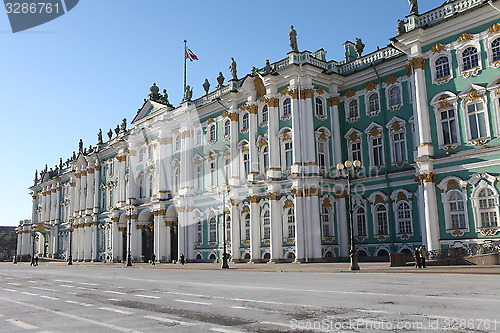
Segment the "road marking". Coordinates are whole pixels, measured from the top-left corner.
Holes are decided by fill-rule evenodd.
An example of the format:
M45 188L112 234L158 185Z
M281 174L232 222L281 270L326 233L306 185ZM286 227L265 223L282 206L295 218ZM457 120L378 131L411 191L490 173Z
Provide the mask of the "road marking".
M277 322L260 321L259 322L260 324L271 325L279 326L289 328L290 330L291 326L290 324L285 324Z
M84 285L97 286L100 284L90 283L80 282L80 284Z
M73 288L76 286L62 284L59 286L69 288Z
M114 291L105 291L103 292L115 294L126 295L126 293Z
M54 281L58 282L71 283L75 283L73 281L61 280L54 280Z
M68 300L65 302L69 303L83 306L90 307L94 306L91 304L74 301Z
M225 333L242 333L242 331L238 331L229 329L221 328L211 328L210 331L220 332Z
M194 301L184 300L177 299L173 301L188 303L196 304L205 305L211 305L211 303L201 302Z
M53 300L59 300L59 298L55 297L48 296L44 295L41 295L40 297Z
M67 313L61 311L57 311L44 307L38 306L25 302L18 301L14 300L8 298L0 297L0 300L7 302L9 302L28 307L43 311L48 312L55 315L77 320L91 324L122 332L135 333L141 333L143 332L132 330L132 329L115 325L106 323L99 321Z
M33 283L37 283L39 281L31 280L27 282Z
M122 300L114 298L110 298L107 300L111 301L115 301L119 302Z
M7 284L13 285L16 286L20 286L20 284L16 283L8 282Z
M159 299L162 297L155 296L151 296L147 295L137 294L138 295L134 295L134 296L148 298Z
M165 323L178 325L193 326L197 324L185 322L171 319L167 318L158 317L154 316L144 316L144 318L149 319L156 320L161 322L165 322Z
M17 292L17 290L15 290L7 288L3 288L3 290L15 292Z
M125 314L129 315L134 313L132 312L122 310L116 309L105 307L101 307L98 309L103 310L119 313L121 314Z
M35 286L31 288L47 291L54 292L58 292L58 291L53 289L47 288L38 287Z
M27 295L37 296L39 294L27 292L20 292Z
M233 306L230 308L238 309L247 310L260 311L269 312L269 310L267 309L252 308L241 306Z
M73 295L77 295L77 293L71 292L67 292L67 294Z
M35 326L16 319L6 319L6 321L19 327L25 329L36 329L39 328Z

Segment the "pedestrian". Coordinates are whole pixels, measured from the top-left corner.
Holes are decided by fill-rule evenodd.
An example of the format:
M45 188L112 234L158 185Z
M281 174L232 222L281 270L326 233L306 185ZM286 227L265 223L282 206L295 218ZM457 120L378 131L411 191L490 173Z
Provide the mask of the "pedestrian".
M425 246L426 245L422 245L419 249L421 260L421 266L424 268L426 268L426 261L427 253L428 253Z
M421 268L421 258L419 248L415 248L414 253L415 264L415 268Z
M35 255L35 266L38 266L38 262L39 258L38 255Z
M153 253L151 257L151 264L154 265L155 265L155 263L156 257L154 253Z
M185 263L185 258L184 254L181 254L180 259L181 266L182 265L186 264Z

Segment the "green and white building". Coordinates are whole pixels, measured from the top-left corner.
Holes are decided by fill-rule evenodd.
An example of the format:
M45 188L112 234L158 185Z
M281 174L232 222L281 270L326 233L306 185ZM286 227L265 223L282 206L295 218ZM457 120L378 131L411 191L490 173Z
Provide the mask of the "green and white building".
M30 189L33 199L32 221L22 221L19 226L18 255L31 254L32 230L39 234L36 247L42 255L67 258L71 242L73 260L99 260L120 261L126 258L129 233L132 260L149 260L153 252L160 261L176 260L182 252L189 261L221 259L224 239L233 261L316 261L347 258L349 242L349 213L345 178L339 175L335 165L347 160L361 160L362 171L353 179L351 192L353 227L358 254L369 257L384 257L393 252L407 252L422 244L433 250L467 246L499 239L500 139L500 1L454 0L423 14L411 14L398 24L398 33L386 47L364 56L352 41L344 44L346 58L342 61L326 60L326 51L290 51L285 58L193 100L185 100L178 107L171 106L155 84L129 129L122 125L108 141L99 143L91 149L83 149L55 170L45 170Z

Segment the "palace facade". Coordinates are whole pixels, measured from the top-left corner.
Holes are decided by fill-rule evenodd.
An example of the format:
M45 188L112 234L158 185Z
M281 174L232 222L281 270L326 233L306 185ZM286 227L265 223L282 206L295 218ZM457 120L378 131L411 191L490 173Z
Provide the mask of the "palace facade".
M326 61L326 51L292 51L283 59L226 84L222 83L214 90L194 100L188 95L179 106L173 107L155 84L128 129L125 122L92 147L79 149L69 160L52 169L45 168L30 189L33 200L32 221L21 221L18 230L18 255L29 255L34 250L44 256L67 258L71 248L73 261L124 261L129 241L133 261L149 260L153 253L159 261L169 262L184 254L188 261L216 260L222 257L224 242L233 261L316 261L347 258L350 234L349 215L352 219L357 252L365 257L386 257L393 252L410 252L423 243L431 250L461 247L499 239L500 146L500 22L499 1L455 0L423 14L413 13L398 24L398 33L385 48L363 55L361 43L346 42L344 61ZM336 170L336 165L347 160L360 160L362 165L348 193L346 178Z

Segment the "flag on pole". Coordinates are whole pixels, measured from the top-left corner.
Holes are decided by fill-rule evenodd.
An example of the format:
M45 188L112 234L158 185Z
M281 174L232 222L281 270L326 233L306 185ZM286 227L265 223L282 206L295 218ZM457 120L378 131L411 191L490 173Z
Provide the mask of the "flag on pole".
M185 58L190 60L191 61L195 60L199 60L199 59L186 45L185 50Z

